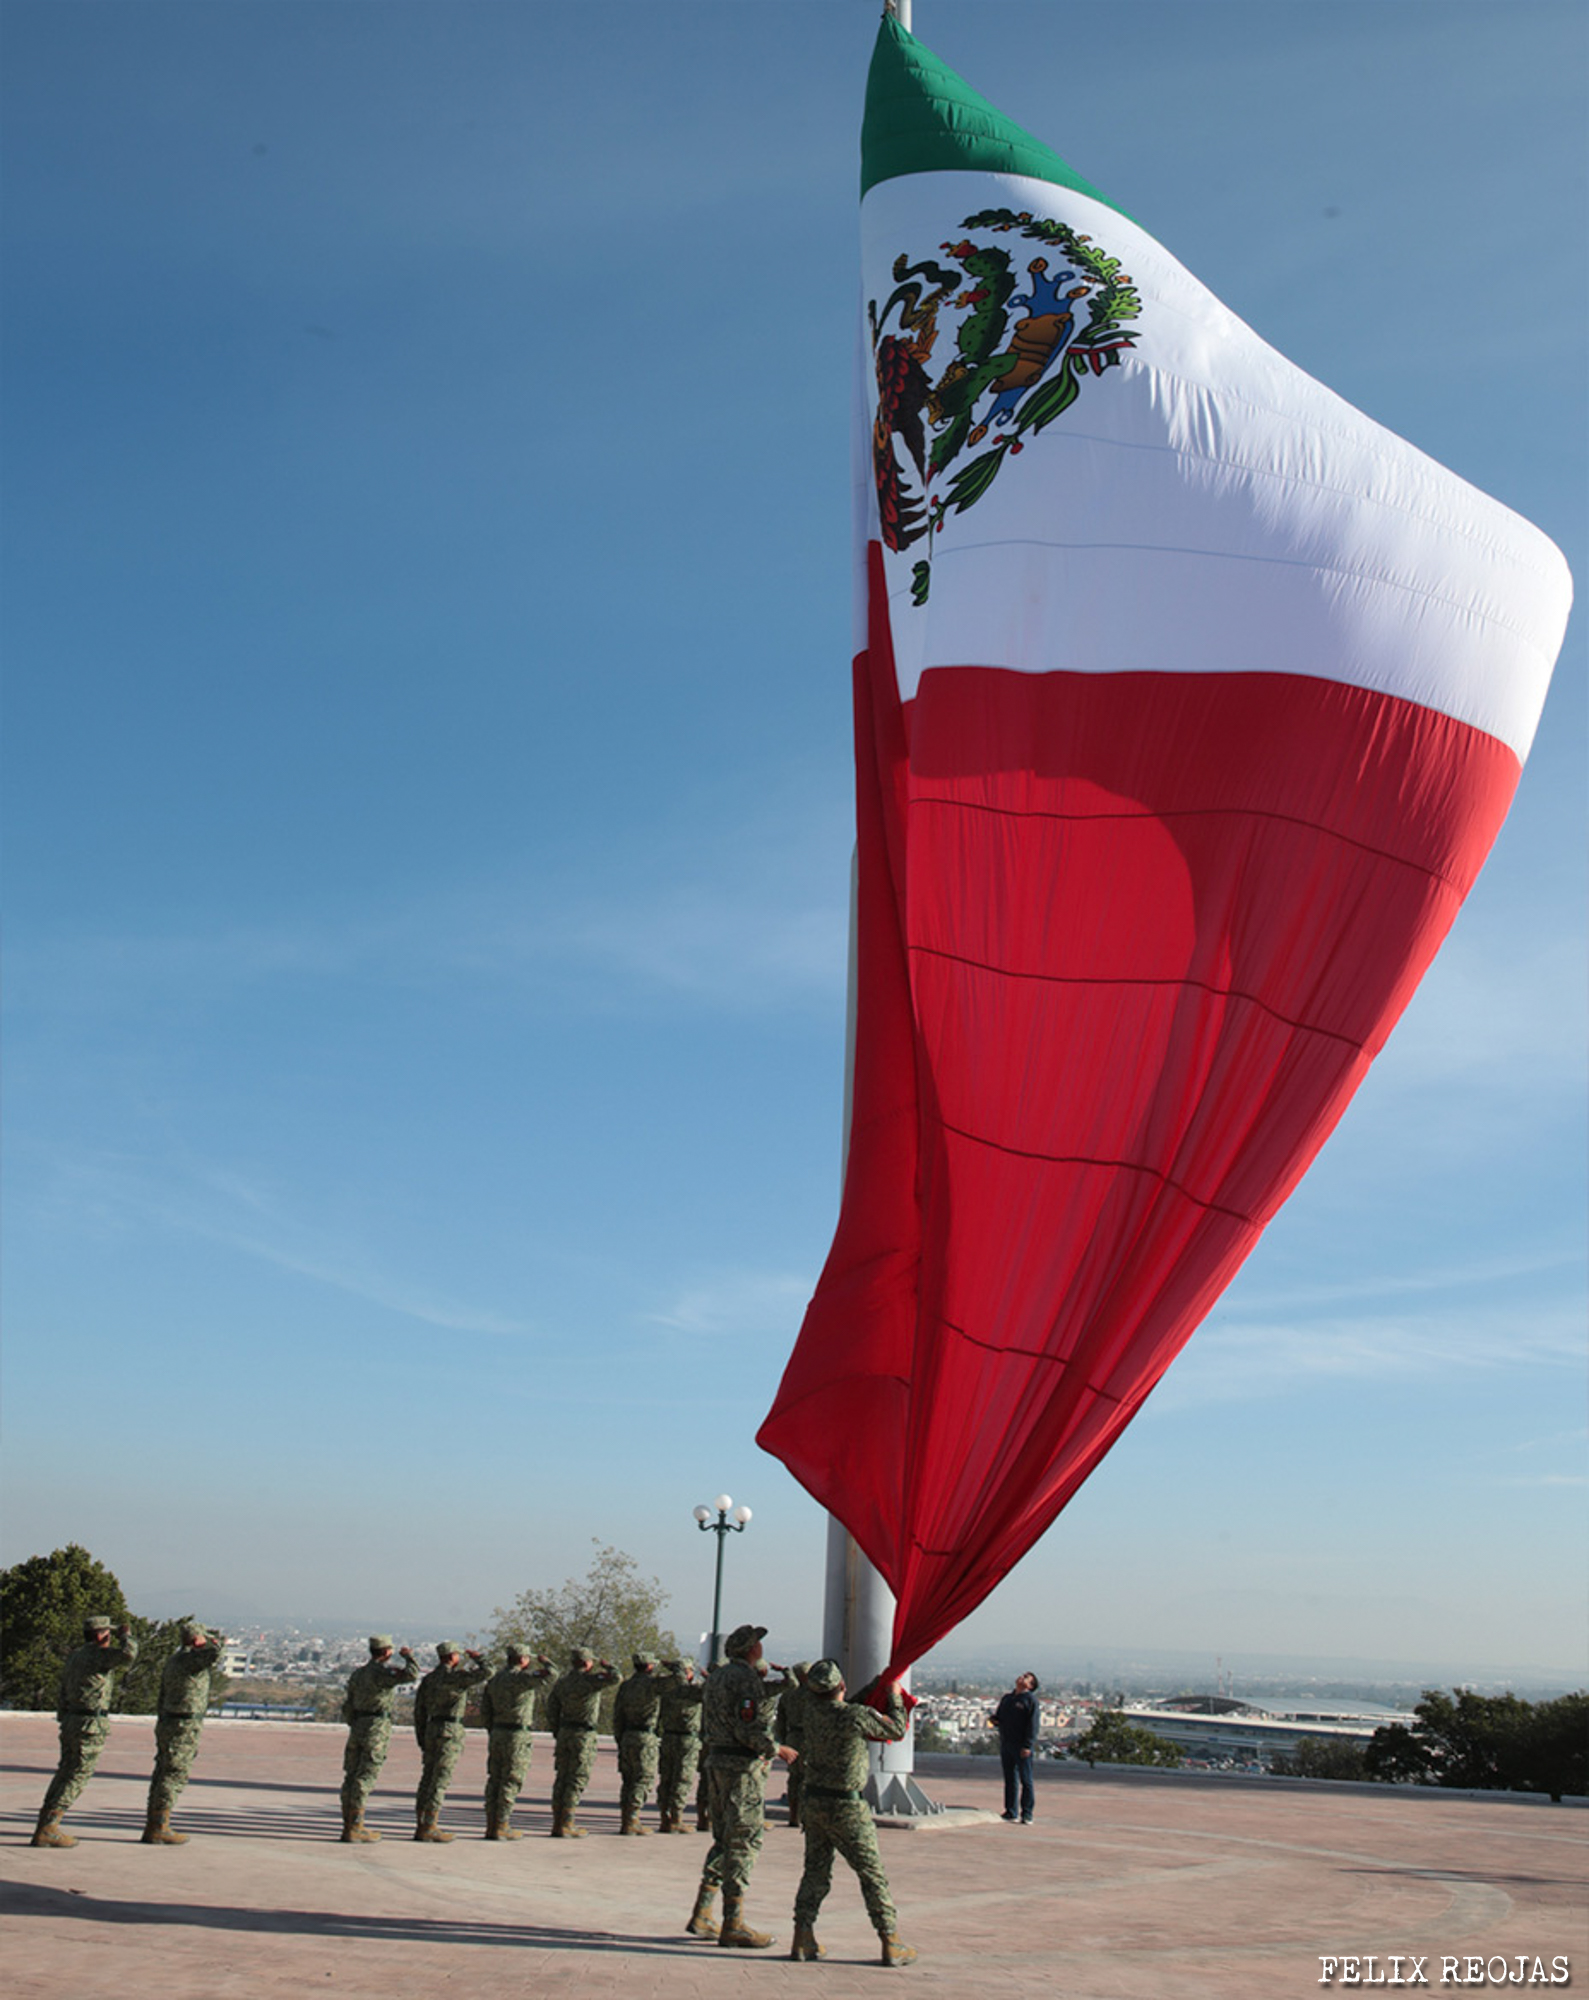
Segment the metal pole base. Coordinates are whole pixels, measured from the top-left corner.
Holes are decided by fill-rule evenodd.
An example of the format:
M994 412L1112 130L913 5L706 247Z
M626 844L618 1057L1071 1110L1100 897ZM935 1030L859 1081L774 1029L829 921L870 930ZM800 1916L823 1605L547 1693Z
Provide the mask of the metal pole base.
M933 1800L922 1790L911 1773L898 1771L878 1771L869 1776L865 1789L865 1800L876 1816L890 1818L918 1818L941 1814L946 1810L942 1804Z

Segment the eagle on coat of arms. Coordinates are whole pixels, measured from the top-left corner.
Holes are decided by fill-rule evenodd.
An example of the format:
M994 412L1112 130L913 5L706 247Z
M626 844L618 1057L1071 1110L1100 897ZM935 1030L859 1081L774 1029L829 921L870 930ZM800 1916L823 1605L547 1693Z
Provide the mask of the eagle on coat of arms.
M911 597L920 606L929 596L933 542L950 510L962 514L986 492L1005 463L1075 402L1085 377L1102 375L1136 339L1125 327L1140 314L1140 298L1117 260L1061 222L996 208L966 218L960 228L1000 235L1017 231L1049 252L1027 262L1023 292L1010 249L965 238L938 247L953 264L898 255L891 271L896 286L880 309L873 299L867 309L878 392L872 446L882 539L896 553L926 538L928 554L913 567ZM954 332L954 354L935 381L929 372L944 316L956 309L964 314Z

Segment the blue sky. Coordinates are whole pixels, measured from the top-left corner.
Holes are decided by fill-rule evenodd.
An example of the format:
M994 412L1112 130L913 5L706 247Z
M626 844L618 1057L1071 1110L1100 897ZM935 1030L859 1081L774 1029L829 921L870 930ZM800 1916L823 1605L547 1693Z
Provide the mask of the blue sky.
M4 1561L80 1539L145 1597L174 1591L298 1615L477 1627L517 1592L583 1569L594 1536L663 1577L681 1633L708 1622L711 1555L688 1510L723 1489L756 1511L729 1553L729 1622L754 1613L798 1647L819 1641L823 1520L754 1442L836 1214L850 806L848 433L859 109L876 12L860 0L634 5L9 3L6 52L7 1302ZM1584 1660L1584 634L1577 615L1516 809L1440 961L1316 1169L1121 1445L961 1641L1325 1656L1575 1671ZM1586 16L1580 6L1388 0L1069 7L917 0L919 35L1138 219L1284 354L1552 534L1581 574L1584 530Z

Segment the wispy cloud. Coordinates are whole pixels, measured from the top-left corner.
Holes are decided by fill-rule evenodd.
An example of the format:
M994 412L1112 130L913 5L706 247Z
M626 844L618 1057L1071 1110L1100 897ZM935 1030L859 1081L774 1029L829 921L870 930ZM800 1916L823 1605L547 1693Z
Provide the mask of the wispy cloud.
M687 1333L714 1338L735 1335L743 1337L780 1336L793 1339L814 1286L812 1276L774 1272L731 1271L719 1273L679 1293L665 1309L646 1315L650 1322Z
M300 1215L268 1188L230 1168L162 1160L158 1177L136 1158L103 1154L53 1158L39 1202L57 1213L69 1213L77 1224L89 1220L101 1232L156 1229L205 1241L354 1296L412 1320L461 1333L508 1336L531 1336L537 1330L526 1322L453 1298L390 1268L366 1246Z
M1576 1244L1536 1254L1490 1259L1393 1274L1376 1274L1346 1281L1293 1286L1267 1291L1242 1289L1234 1315L1265 1314L1295 1315L1322 1304L1468 1293L1488 1284L1509 1284L1584 1269L1583 1249Z
M1533 1303L1454 1312L1448 1310L1213 1324L1200 1329L1154 1395L1158 1411L1262 1399L1353 1383L1407 1382L1499 1370L1581 1368L1582 1317L1572 1304Z
M1432 1084L1463 1083L1471 1090L1513 1089L1549 1078L1558 1089L1580 1087L1589 1069L1589 1042L1583 1034L1585 967L1581 941L1569 938L1543 939L1531 932L1522 944L1509 940L1493 925L1478 933L1459 932L1446 943L1380 1059L1381 1089L1423 1089Z
M485 984L612 1007L680 995L717 1011L756 1011L834 1003L843 993L847 946L847 882L840 841L819 805L763 824L724 828L692 849L638 855L629 876L590 881L578 871L509 870L354 914L311 910L273 923L221 924L204 931L69 935L16 939L9 958L12 1005L17 1014L134 1015L175 1001L186 1015L238 989L274 983L302 986L369 981L405 986Z

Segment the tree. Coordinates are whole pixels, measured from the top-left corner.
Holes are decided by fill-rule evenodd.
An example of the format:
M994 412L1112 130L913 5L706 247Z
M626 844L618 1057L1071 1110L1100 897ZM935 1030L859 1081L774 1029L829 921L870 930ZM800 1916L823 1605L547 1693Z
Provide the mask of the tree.
M1093 1766L1099 1763L1167 1767L1180 1767L1183 1754L1174 1744L1146 1728L1128 1722L1119 1710L1109 1710L1096 1716L1088 1730L1073 1745L1073 1754Z
M130 1620L125 1598L115 1574L75 1542L46 1556L35 1556L0 1573L0 1697L18 1709L54 1709L65 1656L82 1642L82 1621L88 1616L105 1615L118 1625Z
M1363 1744L1343 1740L1305 1737L1299 1740L1291 1754L1277 1753L1270 1759L1270 1770L1278 1776L1351 1781L1366 1781L1369 1777Z
M633 1557L593 1539L595 1554L584 1579L569 1578L556 1590L526 1590L507 1608L497 1607L487 1643L500 1651L515 1643L551 1659L559 1670L566 1666L570 1649L579 1646L623 1669L636 1651L670 1656L679 1650L675 1634L661 1626L658 1618L670 1595L655 1578L642 1576ZM610 1696L602 1718L610 1711Z
M1565 1796L1581 1797L1589 1795L1589 1692L1581 1690L1538 1705L1525 1732L1524 1752L1529 1789L1545 1791L1558 1803Z
M1428 1689L1415 1707L1413 1725L1391 1724L1377 1730L1366 1751L1365 1763L1371 1776L1386 1781L1432 1783L1450 1788L1543 1791L1555 1798L1582 1793L1589 1784L1589 1694L1580 1692L1537 1705L1509 1693L1489 1697L1461 1687L1450 1693Z

